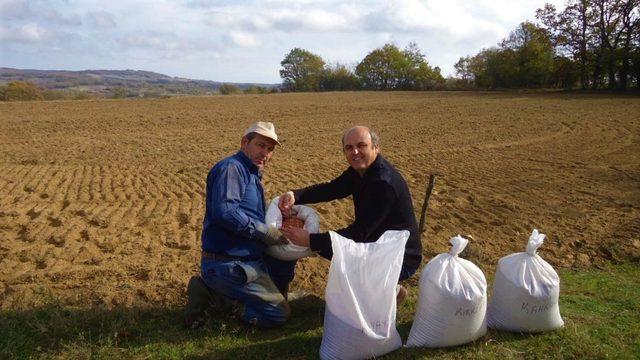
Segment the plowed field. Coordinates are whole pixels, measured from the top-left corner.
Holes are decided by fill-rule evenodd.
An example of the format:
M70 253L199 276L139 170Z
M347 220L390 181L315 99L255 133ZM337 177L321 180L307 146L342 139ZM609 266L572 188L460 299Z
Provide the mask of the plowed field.
M640 261L640 98L615 96L473 93L359 93L286 94L151 100L109 100L95 101L0 103L0 306L6 310L33 306L55 299L76 305L137 306L183 303L186 280L197 272L206 175L212 164L238 150L242 131L257 118L273 121L283 142L266 169L264 184L268 199L290 189L332 179L347 167L339 146L342 131L354 124L369 124L381 135L383 155L396 165L410 185L418 218L429 173L438 174L428 213L427 228L423 236L426 261L449 248L447 240L457 233L473 237L463 256L477 263L487 273L493 272L498 258L523 249L533 227L549 236L539 253L555 267L590 267L614 261ZM323 294L328 261L311 257L300 262L293 287ZM314 206L321 216L321 229L328 230L344 226L353 219L352 203L348 199Z

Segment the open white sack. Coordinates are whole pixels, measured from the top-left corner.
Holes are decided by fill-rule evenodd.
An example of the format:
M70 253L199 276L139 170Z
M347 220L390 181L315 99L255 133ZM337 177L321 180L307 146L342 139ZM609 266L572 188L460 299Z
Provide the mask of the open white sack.
M486 316L487 298L486 294L487 284L483 272L473 263L458 256L468 244L468 240L459 235L450 239L452 247L449 253L440 254L431 260L424 268L421 275L417 310L407 342L408 347L424 346L429 347L443 347L460 345L477 339L486 333Z
M492 328L517 332L539 332L551 330L562 327L564 323L560 315L558 300L559 300L560 278L552 266L535 253L542 244L545 236L534 229L528 241L526 252L515 253L504 257L499 260L494 282L493 293L488 312L488 326Z
M290 261L313 255L313 253L310 248L289 243L284 245L276 245L267 247L265 251L268 255L281 260ZM304 229L311 233L319 233L319 217L314 209L310 207L302 205L294 205L292 211L296 217L304 221ZM269 204L265 217L265 221L267 225L274 226L279 229L282 225L282 214L278 206L279 201L279 197L275 197Z
M384 355L402 346L402 342L396 327L396 288L403 260L405 245L409 236L409 231L386 231L375 243L358 243L330 231L333 252L325 296L326 303L323 335L320 351L320 359L365 359Z

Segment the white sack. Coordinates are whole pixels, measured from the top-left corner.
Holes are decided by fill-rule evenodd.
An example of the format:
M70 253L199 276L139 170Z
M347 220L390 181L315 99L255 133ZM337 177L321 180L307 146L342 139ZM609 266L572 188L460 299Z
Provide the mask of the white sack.
M310 248L288 243L290 244L269 246L265 251L268 255L281 260L290 261L313 255L313 253ZM296 217L304 221L304 229L311 233L319 233L319 217L314 209L310 207L302 205L293 205L292 212L296 214ZM267 210L265 217L265 221L267 225L274 226L279 229L282 225L282 214L278 206L279 201L279 197L275 197L271 202Z
M409 231L389 231L385 232L375 243L358 243L330 231L333 252L325 296L326 303L323 335L320 351L320 359L362 359L381 356L402 346L402 341L396 327L396 288L403 260L405 245L409 236Z
M538 332L556 329L562 327L564 323L560 315L558 302L560 279L553 267L536 254L538 247L542 245L545 236L534 229L529 239L526 251L506 256L499 260L495 278L492 297L488 311L488 326L492 328L518 332Z
M483 272L473 263L458 256L468 244L468 240L459 235L449 240L452 246L449 253L440 254L431 260L424 268L421 275L417 310L407 342L408 347L422 346L431 347L441 347L454 346L473 341L482 336L486 333L486 316L487 298L486 293L487 283Z

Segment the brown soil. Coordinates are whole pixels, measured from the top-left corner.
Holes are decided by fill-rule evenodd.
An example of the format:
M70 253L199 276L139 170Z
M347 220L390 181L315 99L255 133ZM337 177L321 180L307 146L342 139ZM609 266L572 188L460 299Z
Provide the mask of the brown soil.
M473 237L464 255L490 274L498 258L522 250L533 227L549 236L539 253L555 267L590 267L618 261L640 261L640 98L612 96L548 95L481 93L360 93L291 94L150 100L0 103L0 309L13 309L35 306L55 299L68 304L118 306L174 305L183 303L187 279L197 272L205 179L208 169L218 160L238 150L241 132L256 119L273 120L283 141L267 168L264 181L268 199L288 190L331 179L347 167L339 146L342 131L354 124L369 124L381 134L383 154L403 173L411 189L418 218L429 172L438 174L428 213L427 228L423 237L425 261L448 249L448 238L458 233ZM317 257L300 261L294 286L322 295L329 263ZM344 226L353 219L352 203L348 199L317 205L324 231Z

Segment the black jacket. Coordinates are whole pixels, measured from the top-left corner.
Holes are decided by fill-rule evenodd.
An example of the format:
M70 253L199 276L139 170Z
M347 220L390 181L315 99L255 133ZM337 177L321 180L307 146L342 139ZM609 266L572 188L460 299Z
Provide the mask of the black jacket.
M422 246L409 189L403 176L385 159L379 154L376 159L361 177L354 169L350 167L334 180L294 191L295 200L297 204L305 204L323 202L353 196L355 215L355 221L345 228L335 231L341 235L357 242L374 242L387 230L408 230L411 234L406 244L403 264L414 269L419 268L422 258ZM310 235L311 249L328 259L333 256L329 232Z

